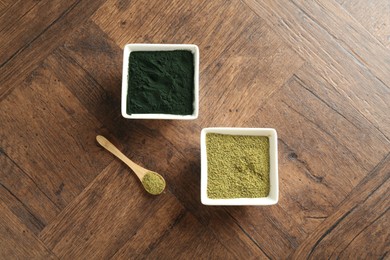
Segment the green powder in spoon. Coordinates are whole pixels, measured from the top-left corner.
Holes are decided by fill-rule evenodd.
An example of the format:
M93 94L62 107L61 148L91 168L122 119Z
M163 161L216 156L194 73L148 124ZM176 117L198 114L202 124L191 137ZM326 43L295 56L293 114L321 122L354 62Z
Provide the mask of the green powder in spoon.
M157 195L163 192L165 188L166 184L164 178L160 175L154 172L150 172L152 171L146 173L142 180L142 183L146 191L153 195Z

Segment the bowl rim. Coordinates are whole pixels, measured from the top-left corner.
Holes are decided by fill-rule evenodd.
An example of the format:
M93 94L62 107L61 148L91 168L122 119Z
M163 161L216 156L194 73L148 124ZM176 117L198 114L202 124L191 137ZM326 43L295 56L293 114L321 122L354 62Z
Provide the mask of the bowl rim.
M123 51L122 81L121 98L121 113L124 118L129 119L160 119L183 120L193 120L198 118L199 112L199 58L200 60L199 47L194 44L162 44L140 43L129 43L124 46ZM194 109L193 114L189 115L161 114L127 114L127 100L128 80L128 76L129 58L132 51L171 51L173 50L188 50L192 52L194 56L194 101L193 105Z
M209 127L202 129L200 137L201 139L201 203L204 205L233 205L273 205L278 203L279 197L278 163L277 136L276 130L272 128L253 128L231 127ZM209 133L215 133L235 135L264 136L268 136L270 144L270 192L267 197L259 198L244 198L222 199L212 199L207 196L207 162L206 139L206 135Z

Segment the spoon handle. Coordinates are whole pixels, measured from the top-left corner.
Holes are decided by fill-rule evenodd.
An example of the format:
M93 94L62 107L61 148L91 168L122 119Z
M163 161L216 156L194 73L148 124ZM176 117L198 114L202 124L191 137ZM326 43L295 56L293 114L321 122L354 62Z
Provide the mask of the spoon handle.
M132 169L139 179L142 180L147 171L147 170L133 162L127 157L118 149L108 140L104 137L100 135L97 135L96 138L97 142L103 147L110 152L119 159Z

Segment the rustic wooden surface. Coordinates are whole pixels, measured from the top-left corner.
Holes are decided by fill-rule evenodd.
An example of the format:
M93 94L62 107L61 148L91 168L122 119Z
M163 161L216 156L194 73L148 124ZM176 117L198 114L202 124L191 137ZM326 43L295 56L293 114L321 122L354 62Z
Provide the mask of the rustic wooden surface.
M173 0L163 1L85 0L0 1L0 259L107 259L157 258L162 259L190 259L313 258L376 259L389 258L390 242L390 180L390 2L386 0L319 0L313 1L293 0L195 1ZM280 200L278 205L267 207L207 207L200 204L200 169L199 140L201 128L211 126L274 127L279 133ZM200 47L200 118L194 121L124 120L120 114L122 49L125 43L194 43ZM135 161L162 174L166 178L168 187L165 193L156 197L146 194L137 179L126 166L98 145L94 139L97 134L103 134Z

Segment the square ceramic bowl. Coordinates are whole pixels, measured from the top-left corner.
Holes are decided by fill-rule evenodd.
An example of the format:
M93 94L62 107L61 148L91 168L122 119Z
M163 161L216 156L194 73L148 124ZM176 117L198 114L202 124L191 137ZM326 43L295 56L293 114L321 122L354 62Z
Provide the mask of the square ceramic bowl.
M201 132L201 202L205 205L272 205L277 203L279 195L278 178L278 163L277 140L277 134L274 128L242 128L220 127L216 127L214 128L204 128ZM264 136L269 137L270 167L270 191L268 197L252 198L214 199L208 197L207 193L208 175L208 171L206 143L206 134L213 133L232 135Z
M122 83L121 111L123 117L130 119L164 119L187 120L192 120L198 118L199 108L199 49L197 45L189 44L127 44L124 48L123 64ZM158 114L127 114L127 94L128 90L129 68L129 59L132 51L172 51L174 50L187 50L192 52L194 56L194 91L193 114L189 115Z

